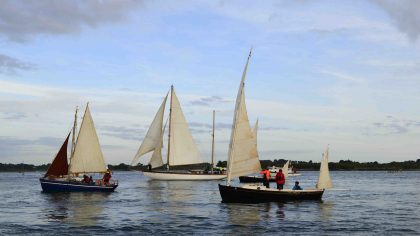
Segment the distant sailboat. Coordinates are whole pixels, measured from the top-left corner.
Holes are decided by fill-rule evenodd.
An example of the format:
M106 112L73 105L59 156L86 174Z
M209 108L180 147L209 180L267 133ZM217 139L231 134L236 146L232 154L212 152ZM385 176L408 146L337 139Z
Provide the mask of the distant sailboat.
M232 128L229 150L228 164L226 185L219 184L219 191L223 202L251 203L284 201L293 200L314 200L321 199L324 189L320 190L319 189L303 190L298 191L286 189L280 190L268 188L261 186L257 186L247 185L239 187L235 186L231 186L231 182L232 178L256 172L260 169L257 152L253 135L249 124L245 102L244 90L246 73L251 55L250 51L245 67L237 96Z
M162 127L165 107L168 96L167 94L153 120L146 135L136 154L133 159L132 164L138 163L140 157L150 152L153 152L152 157L149 164L152 168L148 171L144 171L144 175L152 179L161 180L212 180L223 179L227 175L211 173L205 173L201 170L195 171L174 171L170 168L174 166L196 164L203 163L198 148L193 139L186 120L181 108L180 103L175 93L173 86L171 86L171 92L169 121L168 141L167 166L167 170L156 170L155 168L163 166L163 163L161 151L163 142L164 129Z
M329 169L328 165L329 159L328 161L329 155L329 146L327 146L327 148L325 152L323 154L321 162L320 171L318 182L316 186L316 188L321 189L328 189L333 187L333 186L329 173Z
M76 108L75 119L73 129L71 156L69 165L67 159L67 149L70 133L68 135L52 163L42 179L40 177L41 186L44 192L48 192L57 191L61 192L74 191L100 191L107 192L114 191L118 185L118 181L110 181L109 183L105 183L100 180L98 180L91 182L83 182L78 176L79 174L96 173L107 173L107 169L100 146L98 138L90 112L89 106L87 104L86 108L76 142L74 142L76 136L77 116L77 110Z

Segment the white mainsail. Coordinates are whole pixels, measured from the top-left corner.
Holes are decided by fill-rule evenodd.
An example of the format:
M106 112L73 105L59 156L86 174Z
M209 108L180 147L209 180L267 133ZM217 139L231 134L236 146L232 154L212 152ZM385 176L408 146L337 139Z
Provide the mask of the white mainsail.
M84 116L81 125L75 146L73 155L71 158L69 169L69 174L80 173L93 173L106 172L107 169L100 146L99 141L90 111L89 104L87 104Z
M333 186L329 173L328 161L329 153L329 148L328 146L326 150L323 154L323 157L321 161L320 171L318 183L316 184L316 188L319 189L325 189L332 188Z
M139 161L140 157L154 150L154 152L150 161L149 164L151 164L153 168L164 165L163 164L161 152L163 135L163 130L162 128L163 124L164 112L167 99L168 95L166 95L158 111L155 116L143 141L132 161L132 165Z
M287 179L288 175L289 161L290 163L289 159L284 165L282 168L282 172L284 175L285 179Z
M251 54L251 50L250 52L243 73L237 96L234 114L229 150L227 184L229 185L232 178L239 176L257 172L261 170L260 162L259 162L256 144L256 140L250 126L246 109L244 89L247 70Z
M186 120L181 108L179 101L175 93L174 89L171 89L172 93L171 98L171 110L169 132L169 142L168 149L169 155L168 159L170 166L203 163L197 146L193 139Z

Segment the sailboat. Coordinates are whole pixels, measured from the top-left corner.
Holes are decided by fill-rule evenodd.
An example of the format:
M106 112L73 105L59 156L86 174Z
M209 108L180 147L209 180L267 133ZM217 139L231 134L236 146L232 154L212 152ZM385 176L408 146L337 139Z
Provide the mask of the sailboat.
M225 178L227 175L212 172L208 173L202 170L190 170L182 171L172 170L173 167L203 163L197 146L193 139L186 120L181 108L180 103L177 97L173 86L171 86L170 95L170 101L168 133L167 156L166 169L162 168L164 165L162 157L163 139L164 134L163 121L165 107L169 94L167 94L153 120L145 137L133 159L132 164L137 163L142 156L148 153L153 152L152 156L149 162L149 170L143 172L146 177L157 180L217 180Z
M90 191L113 192L118 185L118 181L112 180L106 183L101 180L84 181L79 177L79 174L97 173L109 173L103 157L98 138L89 107L89 104L87 104L76 142L75 142L77 122L77 109L76 107L75 118L73 128L71 155L69 165L67 158L67 149L70 135L70 131L46 173L40 180L41 186L44 192L58 192L81 191Z
M322 182L317 184L318 189L302 190L298 190L284 189L280 190L254 185L232 186L231 183L232 179L239 176L257 172L260 168L257 152L252 133L248 118L245 102L245 96L244 92L246 73L251 55L250 51L244 70L238 92L236 102L230 141L227 172L226 185L219 184L219 191L223 202L228 203L234 202L239 203L279 202L293 200L320 200L325 190L320 188L326 185ZM328 168L323 168L320 175L328 175ZM327 161L329 158L323 158L323 161ZM319 179L324 182L326 178ZM327 170L327 174L322 172Z

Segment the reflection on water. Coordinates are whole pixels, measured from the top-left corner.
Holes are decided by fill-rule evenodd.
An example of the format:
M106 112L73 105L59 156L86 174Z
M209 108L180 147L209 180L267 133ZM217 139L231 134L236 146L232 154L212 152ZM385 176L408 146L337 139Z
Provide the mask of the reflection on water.
M97 220L106 205L104 204L110 193L85 193L74 192L70 193L43 193L43 196L45 196L46 204L46 217L53 220L57 220L66 222L74 224L81 226L93 226L97 224Z
M136 172L115 172L114 177L120 180L120 185L116 192L108 194L100 193L42 193L38 178L44 173L27 172L23 176L17 173L0 173L0 235L17 234L23 235L30 234L40 235L53 234L82 234L86 235L107 234L199 234L230 234L235 235L264 234L314 234L318 235L341 234L375 234L420 235L420 207L418 203L420 194L420 171L411 171L392 176L384 172L331 172L332 178L337 189L354 189L350 191L326 190L322 201L311 201L280 203L246 204L230 204L222 203L217 185L220 181L189 182L185 181L152 181ZM318 172L304 172L300 178L308 183L317 179Z

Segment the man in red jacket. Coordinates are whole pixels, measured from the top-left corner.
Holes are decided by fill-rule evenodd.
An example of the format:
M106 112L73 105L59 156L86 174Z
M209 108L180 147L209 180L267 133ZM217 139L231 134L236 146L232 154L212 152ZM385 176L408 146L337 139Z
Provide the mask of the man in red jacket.
M280 169L278 173L277 173L275 178L276 180L277 185L277 189L283 189L283 185L285 184L285 177L283 173L282 174L282 169Z

